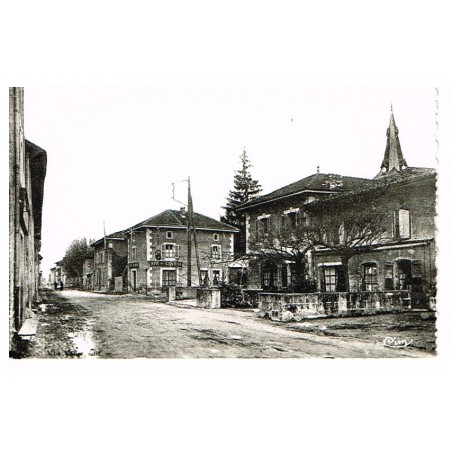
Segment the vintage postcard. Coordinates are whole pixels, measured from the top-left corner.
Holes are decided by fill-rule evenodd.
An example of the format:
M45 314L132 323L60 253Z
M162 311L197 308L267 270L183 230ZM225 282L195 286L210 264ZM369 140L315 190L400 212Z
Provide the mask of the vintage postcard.
M176 358L423 358L436 355L437 261L437 156L438 90L434 88L318 87L175 87L10 88L10 220L9 338L11 358L93 359Z

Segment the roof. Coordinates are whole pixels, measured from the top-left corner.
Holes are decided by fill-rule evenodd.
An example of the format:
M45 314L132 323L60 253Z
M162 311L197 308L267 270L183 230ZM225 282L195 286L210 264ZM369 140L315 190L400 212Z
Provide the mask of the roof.
M33 207L33 213L34 229L35 235L39 236L41 232L42 218L42 212L44 193L44 183L46 175L47 163L47 155L46 151L28 140L25 140L25 146L26 150L29 155L31 183L31 195Z
M436 178L436 171L432 168L412 167L408 167L403 170L398 171L394 170L383 177L374 179L363 185L347 192L343 193L337 193L314 202L310 203L309 207L314 207L323 205L325 202L345 200L349 198L400 185L416 182L420 182L427 179Z
M338 193L355 189L371 182L370 179L343 176L336 174L332 174L316 173L298 181L276 190L268 194L256 198L241 205L237 210L241 210L253 206L274 201L305 192L313 192Z
M172 210L168 209L133 226L132 229L136 229L150 227L184 228L186 228L188 216L187 212L183 212L180 210ZM229 232L238 232L238 229L234 227L193 211L193 221L196 229L202 229L215 230Z
M105 236L105 239L108 240L124 240L125 238L125 232L127 231L119 231ZM96 241L90 244L90 246L95 246L103 242L104 238L104 236Z

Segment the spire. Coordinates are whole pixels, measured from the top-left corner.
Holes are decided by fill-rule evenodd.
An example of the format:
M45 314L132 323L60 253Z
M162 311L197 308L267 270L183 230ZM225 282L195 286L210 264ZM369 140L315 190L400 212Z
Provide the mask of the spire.
M392 103L391 104L391 112L389 126L387 129L387 142L383 162L382 161L380 172L377 177L381 177L394 171L399 171L403 170L408 166L403 156L398 135L398 129L395 122Z

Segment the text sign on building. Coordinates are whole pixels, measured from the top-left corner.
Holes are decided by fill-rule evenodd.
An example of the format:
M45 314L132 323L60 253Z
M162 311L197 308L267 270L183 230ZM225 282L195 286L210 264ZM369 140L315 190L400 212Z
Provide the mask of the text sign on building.
M129 263L129 268L139 268L139 262L131 262L133 263Z
M149 261L148 264L152 267L181 267L183 266L182 262L170 261Z

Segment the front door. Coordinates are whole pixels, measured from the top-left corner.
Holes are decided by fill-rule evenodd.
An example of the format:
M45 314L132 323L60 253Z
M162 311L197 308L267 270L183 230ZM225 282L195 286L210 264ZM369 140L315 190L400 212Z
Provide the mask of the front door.
M397 261L398 281L398 290L411 290L412 278L412 269L411 260L405 259Z

